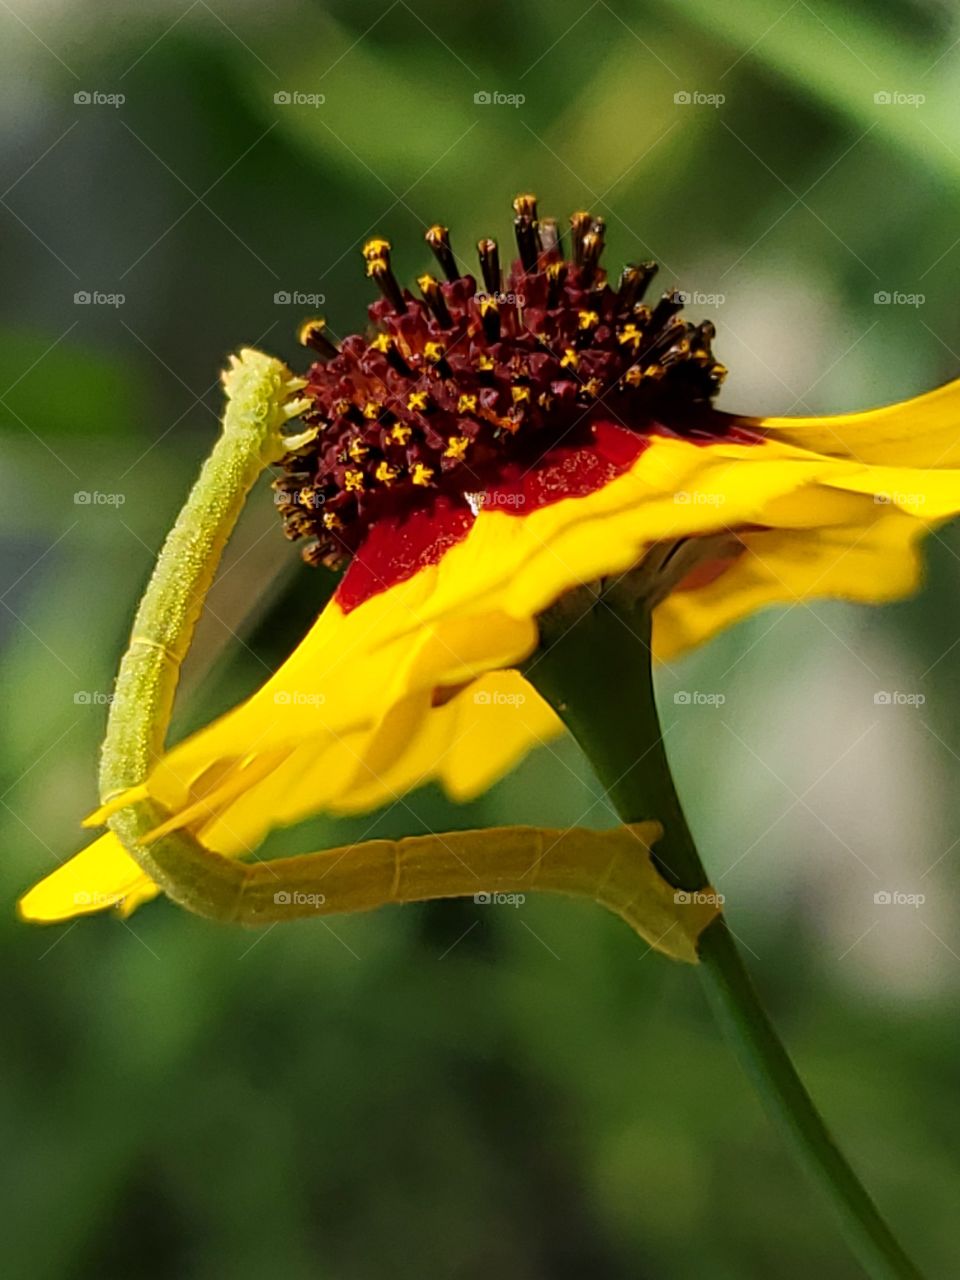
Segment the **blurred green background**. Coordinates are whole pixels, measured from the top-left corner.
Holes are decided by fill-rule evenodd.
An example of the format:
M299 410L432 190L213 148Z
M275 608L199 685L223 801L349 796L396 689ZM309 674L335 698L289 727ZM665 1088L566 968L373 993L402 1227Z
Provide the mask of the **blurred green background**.
M704 295L690 310L717 322L717 352L732 370L720 404L750 413L841 410L903 397L960 373L959 15L937 2L583 1L206 3L11 0L1 5L3 302L0 354L3 692L0 1114L4 1274L12 1277L475 1278L852 1278L859 1273L720 1042L691 973L643 951L619 921L582 905L541 898L514 910L454 902L242 934L154 903L125 923L103 917L42 931L13 921L14 896L80 845L79 818L95 804L95 759L117 658L152 557L216 431L218 373L231 349L255 342L301 366L292 293L319 294L336 332L358 327L369 295L357 249L367 233L387 233L405 279L428 264L423 227L447 221L462 255L480 234L509 235L511 196L531 188L547 213L589 207L608 219L608 264L656 256L664 281ZM785 1040L836 1132L905 1242L935 1278L956 1275L960 932L955 904L960 836L959 538L949 529L930 541L928 585L917 599L877 612L830 603L763 613L659 677L668 744L702 849ZM246 511L184 678L178 735L250 691L296 642L331 586L278 537L266 487ZM609 823L610 816L576 747L538 751L480 802L460 809L427 788L375 818L377 833L523 821ZM276 853L337 843L370 830L366 820L315 823L272 838ZM878 889L925 894L922 908L874 905ZM674 704L678 688L723 692L723 706ZM878 690L923 693L923 705L876 706ZM123 505L75 502L76 492L122 494ZM522 105L475 101L476 93L523 95ZM80 291L118 298L77 304Z

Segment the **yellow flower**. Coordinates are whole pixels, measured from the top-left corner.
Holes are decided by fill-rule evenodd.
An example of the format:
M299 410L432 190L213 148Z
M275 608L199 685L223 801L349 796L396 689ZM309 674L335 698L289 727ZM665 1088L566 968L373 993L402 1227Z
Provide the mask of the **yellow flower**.
M187 828L209 849L232 856L251 854L268 829L323 811L360 812L434 778L457 800L474 797L536 745L561 731L556 716L517 669L538 645L538 617L574 589L620 578L654 607L654 654L672 659L760 607L824 597L880 604L918 586L922 535L960 510L960 381L884 409L833 417L754 419L719 413L710 403L724 371L710 353L711 327L681 321L677 294L644 305L651 266L627 268L614 290L598 268L597 233L575 234L572 263L519 217L520 259L505 286L537 314L538 335L525 328L524 309L503 308L497 333L486 330L467 279L437 284L444 304L431 307L399 289L380 241L374 277L385 295L372 309L381 332L405 335L408 357L394 353L388 384L368 388L385 410L364 428L338 390L367 356L367 344L346 343L333 358L317 361L306 378L313 407L303 417L317 438L284 464L290 473L309 472L317 500L300 510L292 536L310 533L309 560L350 561L333 598L284 665L249 700L163 755L142 786L112 800L90 819L93 826L132 800L150 798L171 816L160 830ZM120 901L127 912L157 890L110 833L77 855L27 894L20 907L28 920L61 920ZM478 396L469 456L444 469L439 464L466 396ZM408 473L388 485L376 483L384 427L388 438L416 450ZM498 425L521 375L531 388L527 415L512 435ZM403 379L435 388L429 430L409 405ZM370 453L345 474L335 461L340 440L362 439ZM483 259L487 293L504 292L494 248ZM600 325L581 328L576 318L585 308L600 315ZM577 368L564 358L576 331ZM583 384L596 377L602 390L584 395Z

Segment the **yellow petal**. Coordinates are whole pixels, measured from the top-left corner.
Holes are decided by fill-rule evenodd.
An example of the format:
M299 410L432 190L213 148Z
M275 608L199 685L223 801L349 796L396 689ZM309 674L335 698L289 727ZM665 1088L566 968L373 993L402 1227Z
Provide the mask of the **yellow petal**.
M935 390L902 402L863 412L849 414L806 418L769 418L753 420L753 425L779 439L822 454L851 458L864 463L926 468L960 468L960 379Z
M838 450L832 456L798 447L790 431L804 429L799 422L756 444L655 439L626 472L586 496L567 498L526 513L482 507L467 534L433 563L348 610L333 601L282 668L247 702L165 755L146 783L147 793L171 813L170 827L189 825L209 847L231 855L249 854L271 826L294 822L320 810L354 812L381 803L435 777L460 799L474 795L512 765L529 746L560 731L549 710L511 669L537 645L537 615L570 588L627 571L654 545L721 533L738 554L698 587L695 575L657 607L654 638L657 654L669 658L763 605L834 595L865 602L889 599L913 589L918 579L917 539L932 522L960 510L960 470L895 466L888 458L874 467ZM525 693L524 709L475 700L484 692ZM872 447L889 453L893 434L875 434ZM954 404L955 393L946 388L939 401Z
M713 583L695 590L675 590L657 609L654 616L654 654L667 661L710 638L720 630L768 605L798 605L812 599L837 598L875 605L913 592L920 582L921 562L917 545L926 527L894 507L875 505L870 497L859 498L862 519L823 527L787 527L742 535L743 553ZM807 497L811 516L822 495L816 492Z
M128 854L114 835L108 832L71 858L26 893L17 904L21 919L36 923L52 923L114 907L126 914L135 906L156 894L158 889Z

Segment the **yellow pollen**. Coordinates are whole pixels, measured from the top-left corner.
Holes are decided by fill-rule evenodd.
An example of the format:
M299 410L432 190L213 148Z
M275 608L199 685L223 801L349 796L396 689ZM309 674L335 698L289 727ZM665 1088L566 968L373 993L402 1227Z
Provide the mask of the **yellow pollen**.
M618 340L621 345L625 345L630 344L636 349L643 337L641 330L634 323L629 323L618 333Z
M478 371L491 371L495 368L493 359L487 355L480 355L475 362L475 366Z
M438 363L443 358L445 351L443 344L433 341L425 343L424 352L424 357L432 363Z
M371 348L379 351L383 353L389 352L393 345L393 341L389 334L383 333L379 333L371 344Z
M355 438L350 443L348 449L349 456L353 461L358 462L362 461L369 451L368 447L360 438Z
M568 347L560 361L561 367L568 368L577 369L579 364L579 357L577 352L572 348Z
M464 459L469 443L469 438L462 436L453 436L448 438L447 443L447 447L444 452L444 457L454 458L459 461Z
M599 323L599 316L597 312L592 310L583 310L578 313L579 327L582 330L587 330Z
M423 390L410 392L406 404L407 409L415 411L420 410L425 410L428 402L428 393Z
M527 386L513 386L511 389L512 397L515 404L529 401L530 397L530 388Z
M389 486L397 478L398 470L385 461L381 461L378 465L375 472L375 479L380 482Z
M347 470L344 477L345 487L347 491L353 491L363 489L364 477L362 472L357 470Z
M465 393L460 395L458 402L457 411L461 413L476 412L477 408L477 396L474 394L469 394Z
M370 240L363 246L363 256L368 262L372 259L379 259L389 252L391 245L389 241L383 238L378 237Z
M329 530L343 528L342 522L338 516L332 512L328 512L323 514L322 521L324 527Z
M631 386L635 387L639 385L643 378L643 373L639 366L634 365L630 368L624 376L624 381Z
M430 484L434 473L433 469L421 463L416 463L412 469L411 478L414 485L425 487Z
M347 415L351 407L351 402L346 399L340 399L332 406L334 415L339 416Z
M596 398L602 390L602 384L598 379L593 378L586 383L582 389L586 394Z
M481 298L480 307L481 316L485 316L491 311L499 311L497 300L489 297Z
M297 492L296 501L303 506L312 506L313 492L310 488L303 488Z
M412 433L412 428L405 424L398 422L392 426L389 432L389 439L402 446L406 445Z
M379 402L371 401L364 406L364 416L372 420L377 418L381 412L383 407Z
M554 397L549 392L542 392L538 398L538 405L547 411L552 405Z

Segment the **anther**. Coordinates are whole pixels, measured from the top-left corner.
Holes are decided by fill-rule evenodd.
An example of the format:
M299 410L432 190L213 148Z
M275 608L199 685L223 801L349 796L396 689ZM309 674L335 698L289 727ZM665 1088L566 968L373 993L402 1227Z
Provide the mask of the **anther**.
M543 254L562 256L562 247L561 236L557 220L551 217L542 219L540 223L540 236Z
M520 195L514 200L513 205L516 215L514 222L516 239L522 265L526 272L533 272L537 270L541 248L537 217L537 203L534 194Z
M494 299L488 297L481 300L479 304L481 319L485 335L489 342L494 342L498 340L500 335L500 312L498 304Z
M406 310L406 303L401 289L392 271L387 256L383 256L368 259L367 273L375 282L388 302L393 306L396 311L401 313Z
M583 237L581 243L581 265L586 283L592 283L595 277L603 247L603 240L601 235L591 229Z
M570 218L573 262L577 265L582 265L582 243L585 236L590 230L593 222L592 215L584 210L573 213Z
M451 248L448 228L436 223L426 231L425 238L447 279L452 282L460 278L455 258Z
M498 248L496 241L491 239L483 239L478 242L478 251L482 275L486 291L491 294L499 294L501 287L501 277Z
M622 271L618 287L617 302L619 311L630 311L642 300L647 288L658 270L658 264L653 261L641 264L628 264Z
M657 332L683 308L684 300L682 293L678 290L670 290L664 294L653 310L648 330L652 334Z
M552 309L559 306L563 287L567 273L567 264L561 261L548 264L546 271L548 285L547 306Z
M313 350L325 359L331 359L339 354L339 346L330 339L325 332L326 326L325 319L318 317L305 321L298 330L298 340L300 344Z
M446 329L452 327L453 322L448 309L438 280L429 273L418 277L418 285L430 310L440 327Z

